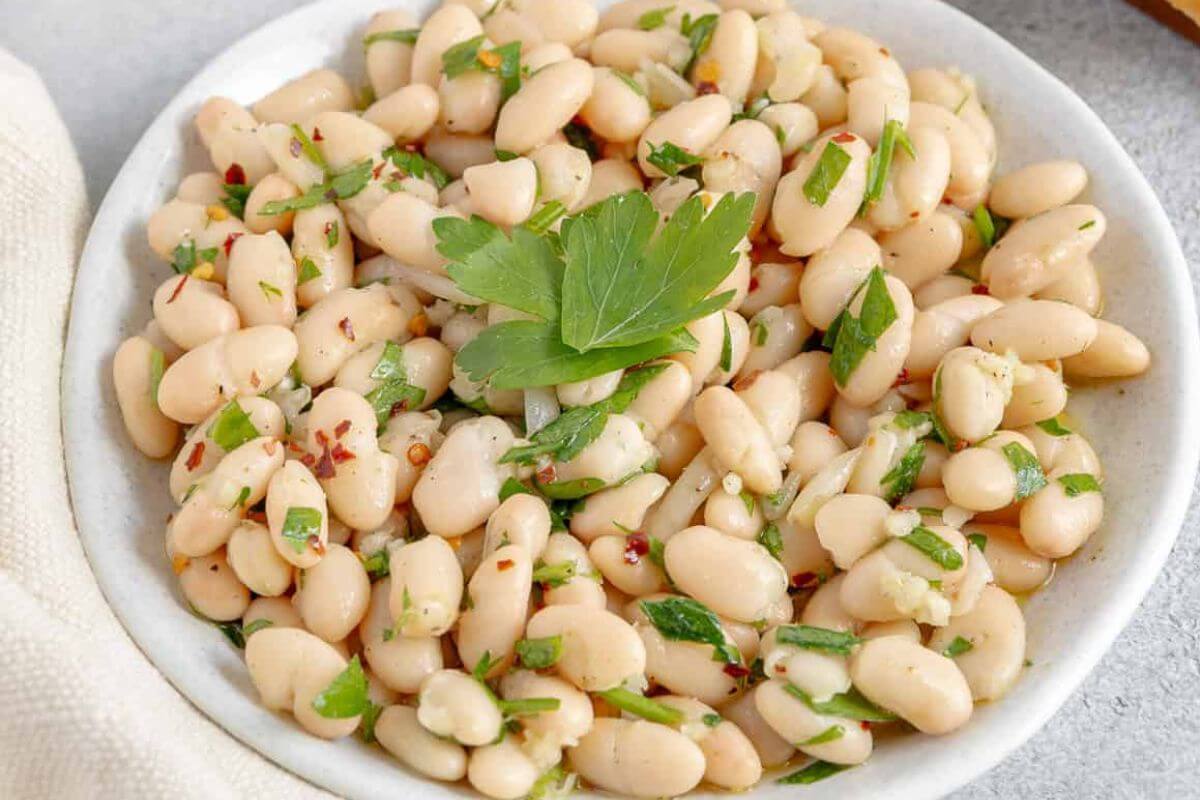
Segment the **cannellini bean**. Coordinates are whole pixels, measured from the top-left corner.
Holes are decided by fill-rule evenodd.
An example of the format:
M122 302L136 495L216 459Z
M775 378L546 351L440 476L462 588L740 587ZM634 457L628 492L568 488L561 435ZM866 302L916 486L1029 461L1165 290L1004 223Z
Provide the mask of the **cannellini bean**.
M568 144L555 142L538 147L529 156L536 167L537 183L540 193L538 200L544 204L558 200L570 211L577 208L585 195L591 180L592 165L586 152Z
M914 299L916 306L920 309L926 309L950 299L971 295L976 284L973 280L964 276L955 274L943 274L924 283L914 291Z
M264 623L259 629L267 627L288 628L302 628L302 623L289 598L283 597L260 597L252 600L243 615L242 620L244 632L247 640L255 631L246 631L256 620Z
M1043 363L1028 365L1033 376L1025 383L1014 386L1011 400L1005 409L1002 425L1006 428L1019 428L1059 414L1064 410L1068 399L1068 393L1059 370Z
M538 173L533 161L527 158L517 158L509 161L471 167L464 172L463 179L470 195L473 210L481 216L499 225L508 227L518 224L528 218L533 209L538 190Z
M658 472L671 480L677 479L703 448L704 444L703 438L691 420L679 419L654 441L659 453Z
M606 582L628 595L638 597L654 593L663 587L664 577L661 571L648 558L637 555L636 551L630 551L630 544L625 535L605 535L597 538L591 542L588 551L589 558L594 563Z
M545 42L522 52L522 65L528 67L531 72L535 72L543 67L571 59L574 55L570 47L560 42Z
M547 41L562 43L572 48L577 46L594 36L598 25L599 13L589 0L519 0L513 4L513 9L526 18L532 21Z
M863 77L850 82L847 87L847 130L859 135L873 146L877 145L887 122L894 119L902 124L908 123L909 90L906 83L899 85L886 77Z
M391 417L379 439L379 448L397 457L398 465L395 502L404 503L410 499L415 485L426 465L444 441L444 436L439 432L440 416L434 413L407 412Z
M347 170L364 161L373 160L381 151L394 143L394 138L386 131L356 114L339 111L326 111L313 116L306 125L311 127L315 146L320 150L331 171L340 172Z
M589 57L593 64L619 70L629 74L635 73L643 63L663 64L672 70L679 69L685 66L691 55L689 41L672 27L664 26L652 31L633 30L624 28L607 30L597 35L591 44Z
M666 492L671 483L664 476L654 473L645 473L619 485L591 494L584 499L581 508L572 515L569 522L571 533L587 544L601 536L623 536L626 530L640 530L649 510Z
M729 126L732 118L732 108L728 99L721 95L714 94L700 97L680 104L656 117L645 130L639 140L638 149L638 163L643 173L652 178L664 177L664 173L648 161L651 151L669 141L692 155L701 155L712 146Z
M685 716L678 729L698 744L703 752L706 762L704 780L718 787L728 789L745 789L758 781L762 774L762 764L752 742L736 724L720 718L711 707L690 697L664 696L658 699L659 703L683 712ZM714 724L713 715L718 718Z
M638 22L646 12L657 10L664 7L656 0L619 0L603 9L597 29L602 32L616 28L623 29L635 29ZM675 7L665 14L664 22L675 29L679 27L683 14L690 14L693 19L703 15L720 13L721 7L708 0L680 0Z
M795 168L780 180L772 209L772 220L781 242L781 252L791 256L807 256L829 246L856 216L866 184L870 148L864 140L849 132L832 137L823 137L817 140L811 152L798 162ZM819 162L822 154L829 147L841 148L851 158L843 174L822 205L816 205L805 195L804 186Z
M230 251L226 280L229 299L237 309L240 320L247 327L262 325L276 325L291 327L296 320L296 270L289 247L280 234L274 231L262 235L248 234L235 240Z
M947 733L965 724L972 712L971 689L953 661L900 636L869 640L851 657L851 672L855 686L867 697L877 704L893 712L924 733L936 735Z
M804 316L814 328L826 330L845 307L874 267L880 265L883 257L879 247L871 237L857 229L847 229L839 234L828 246L813 255L800 278L799 293Z
M1067 376L1072 378L1095 379L1133 377L1139 375L1149 368L1151 358L1148 350L1138 337L1120 325L1103 320L1096 320L1096 336L1084 351L1063 359L1063 369Z
M293 566L275 549L269 529L260 523L250 520L243 520L234 530L227 543L227 559L239 581L258 596L273 597L281 595L291 586L293 575Z
M936 410L950 433L969 442L976 442L991 434L999 425L1003 417L1004 408L1011 397L1013 378L1013 366L1007 359L974 347L961 347L950 351L943 359L934 377Z
M682 734L665 726L641 720L598 718L578 745L568 750L568 758L573 768L589 783L619 795L646 798L677 796L691 790L699 783L705 772L705 759L701 748Z
M347 661L333 646L310 633L299 629L271 627L260 631L246 641L246 663L251 679L259 693L261 701L270 710L289 710L306 731L322 738L335 739L350 735L358 726L361 717L329 718L321 716L313 706L313 701L345 670Z
M752 269L751 288L738 310L742 314L754 316L769 306L786 306L797 297L800 278L803 271L803 264L795 263L760 263Z
M113 359L112 376L124 425L135 447L149 458L166 458L173 452L179 437L179 427L176 421L160 410L158 396L166 360L165 355L144 337L134 336L122 342Z
M829 409L830 425L849 447L857 447L865 440L871 429L870 420L881 413L903 411L907 406L906 399L896 390L891 390L880 400L868 407L860 407L851 404L838 394Z
M762 766L768 768L778 766L787 762L795 751L795 747L776 733L759 714L755 702L755 692L746 692L720 708L722 715L740 729L754 747Z
M237 307L226 299L225 292L218 283L193 278L189 273L168 278L155 292L153 304L155 318L161 331L175 344L183 350L191 350L217 337L237 330L241 325Z
M422 682L418 698L417 719L421 726L436 736L469 746L482 746L497 739L502 731L502 714L486 688L468 674L457 670L444 669L430 675Z
M898 636L906 638L915 643L920 643L923 637L922 632L918 624L911 620L896 620L888 622L877 622L866 625L859 633L859 637L865 640L869 639L882 638L888 636Z
M250 233L263 234L273 231L285 236L292 235L295 212L288 211L272 215L265 215L261 213L264 206L269 203L291 200L300 195L300 190L289 178L278 172L272 172L256 184L246 200L244 214L245 224Z
M803 529L812 529L815 524L815 516L822 505L845 489L853 473L861 454L861 450L856 448L841 455L828 462L804 487L796 497L788 511L787 518L789 522Z
M483 560L472 576L467 589L468 607L459 618L457 644L463 663L473 670L486 653L495 666L487 673L493 676L501 672L511 659L515 642L520 638L525 621L531 588L532 556L523 546L513 544L501 547Z
M853 405L868 406L881 400L893 386L902 369L909 351L914 312L911 295L906 286L898 278L888 275L884 279L896 313L896 319L877 339L872 349L868 351L843 385L836 386L838 393ZM849 313L859 315L866 293L861 293L853 299L848 307Z
M534 560L538 559L546 547L551 527L551 521L548 508L543 501L530 494L518 493L502 502L488 519L485 536L484 555L489 554L507 543L519 545L525 548Z
M302 123L325 111L352 111L355 105L354 93L341 75L331 69L317 69L297 78L264 97L253 105L253 114L259 121L269 123Z
M971 511L993 511L1006 507L1013 501L1016 488L1016 479L1012 468L1003 454L994 448L982 447L971 447L951 455L944 465L942 475L947 496L953 504Z
M210 437L211 428L226 408L221 408L195 427L189 434L172 465L170 480L170 494L181 504L191 484L213 470L226 451ZM285 420L278 406L266 398L254 397L244 397L235 401L259 435L282 439L285 432Z
M451 380L452 366L452 353L436 339L422 337L409 341L399 348L398 362L401 370L392 378L401 378L411 385L425 392L424 398L420 403L411 405L413 409L426 409L432 406L446 390ZM347 389L366 396L386 383L386 379L370 377L384 360L388 345L392 344L392 354L396 347L391 342L378 342L346 360L338 371L334 381L334 386ZM415 467L424 464L419 454L415 454Z
M591 64L581 59L573 59L548 66L524 82L521 88L501 109L495 130L495 147L520 154L527 153L546 143L579 112L592 92L594 78Z
M695 403L696 422L707 443L718 460L728 469L737 473L751 491L760 494L768 494L777 490L782 483L781 464L766 430L756 418L747 403L731 390L723 386L711 387L700 394Z
M452 78L443 75L438 89L439 99L439 124L446 130L454 133L481 134L490 130L494 123L500 107L502 87L500 77L491 73L472 70Z
M321 486L305 466L298 461L288 460L273 474L267 488L267 515L272 541L279 555L290 563L302 569L315 566L324 555L329 539L329 516L326 497ZM284 536L292 509L298 509L297 515L316 513L317 531L301 541L296 534L304 529L294 521L288 537Z
M782 681L770 680L761 683L755 688L753 696L756 709L764 721L781 737L800 746L801 751L807 755L834 763L857 764L867 760L873 749L873 734L859 725L842 718L818 714L800 699L786 692ZM801 745L806 741L819 736L835 726L842 728L842 736L825 744Z
M528 795L541 773L539 767L523 750L518 741L518 737L510 735L471 751L468 762L467 778L471 786L485 796L499 800L518 800Z
M1057 467L1047 472L1048 485L1026 500L1020 511L1020 533L1030 550L1048 558L1062 558L1076 551L1098 528L1103 518L1104 500L1101 492L1089 491L1070 496L1059 479L1066 475L1079 473L1068 467Z
M637 425L631 418L622 414L612 414L608 418L601 433L577 455L568 461L555 465L556 482L572 481L587 478L599 479L606 485L614 485L637 472L654 457L654 448L644 437Z
M732 494L720 487L708 497L704 507L704 524L725 534L742 539L754 540L764 527L765 523L762 513L753 496L748 493Z
M762 370L771 370L798 355L807 339L811 336L813 329L806 320L800 304L794 303L783 307L767 306L750 320L750 349L739 372L739 376L744 378Z
M740 622L777 621L790 616L791 605L787 595L788 577L781 565L758 543L727 536L707 526L695 526L679 532L667 541L664 556L667 572L681 590L701 601L717 613Z
M973 610L966 614L953 618L947 626L935 630L928 645L932 651L941 652L960 636L972 644L971 649L952 659L969 684L974 701L999 700L1011 687L1020 674L1025 656L1025 622L1017 602L1003 589L989 585L984 588Z
M811 86L799 100L815 114L820 129L825 129L844 123L847 117L847 91L831 66L822 65L818 70Z
M448 538L461 535L483 524L499 504L498 493L505 479L513 475L512 465L497 463L498 459L513 445L514 437L509 427L496 417L484 417L460 424L451 431L437 453L427 465L413 491L412 499L414 506L431 533Z
M706 190L713 192L755 192L757 197L750 230L751 237L762 227L770 210L771 201L782 171L782 161L774 131L764 123L750 118L732 124L709 148L702 173Z
M1088 176L1083 166L1077 162L1064 160L1034 163L1000 177L994 183L988 196L988 205L994 213L1007 218L1027 218L1067 204L1080 195L1087 186Z
M435 127L425 138L425 155L444 168L452 178L460 178L467 168L495 160L495 146L490 136L480 135L455 134Z
M446 217L461 217L454 209L439 209L428 201L406 192L399 192L391 195L371 213L367 221L373 236L383 251L401 262L437 275L444 275L447 259L436 250L437 240L432 227L436 219Z
M175 551L185 556L198 556L210 553L226 543L248 508L256 504L266 496L269 482L284 461L284 446L273 438L265 436L249 440L222 458L212 472L198 480L179 511L170 522L168 535Z
M580 110L580 117L596 134L607 140L615 142L630 142L638 139L651 121L651 108L644 89L639 85L635 88L626 82L626 76L609 67L594 67L594 88L589 98Z
M818 586L802 610L799 621L803 624L840 631L855 632L862 624L855 620L841 603L842 588L846 578L845 574L838 574Z
M413 43L380 36L365 47L366 72L375 97L386 97L410 82L413 51ZM364 31L364 39L395 31L413 31L420 27L415 17L405 9L389 9L378 12L371 17Z
M430 131L442 113L441 98L432 86L422 84L412 84L384 94L364 112L363 119L384 130L399 143L407 143L421 139ZM369 63L377 44L367 51Z
M411 61L411 82L415 84L425 84L436 87L442 71L442 54L455 45L483 34L483 29L476 15L462 5L443 5L426 19L412 52Z
M802 486L833 460L847 450L846 445L832 428L823 423L811 420L800 423L793 435L790 443L792 454L787 465L790 475L798 474Z
M692 81L697 87L706 83L715 84L719 92L735 104L743 103L746 99L753 81L758 60L759 40L758 30L750 14L740 8L726 11L719 16L708 47L697 59L692 70Z
M573 565L574 572L562 585L542 585L542 597L545 605L575 605L604 608L607 602L598 574L583 544L572 535L564 532L552 533L542 554L542 561L551 565L567 563Z
M594 717L593 707L587 695L560 678L527 670L517 670L506 674L500 682L500 695L507 700L538 698L554 698L560 701L559 709L528 716L522 719L526 735L551 740L562 746L573 746L591 727Z
M1006 526L971 523L963 528L963 533L969 536L979 535L984 537L986 559L993 572L996 585L1009 593L1022 594L1033 591L1050 579L1054 567L1052 561L1034 553L1025 546L1018 529Z
M576 209L585 209L613 195L643 188L643 180L636 166L626 161L618 159L604 159L592 164L592 178L584 197L579 203Z
M391 592L389 596L389 607L399 634L409 637L438 636L448 631L457 619L463 591L463 574L452 547L442 537L428 536L423 539L402 546L392 551L390 556Z
M675 693L695 698L703 703L716 704L737 693L737 681L724 671L725 663L715 659L712 645L667 639L649 620L640 606L640 602L651 602L662 599L666 595L654 595L628 605L627 614L642 640L646 653L646 674L649 679ZM732 644L734 640L726 634L726 642Z
M176 192L176 197L185 201L207 206L221 201L225 196L223 176L215 172L198 172L187 175L181 180Z
M882 251L885 269L905 282L908 287L915 288L937 277L953 266L958 259L962 248L962 230L954 219L944 212L936 211L927 217L887 233L880 237L879 244Z
M815 528L822 545L831 553L835 564L841 569L847 570L860 558L887 540L888 534L885 523L892 512L891 507L878 496L861 494L844 494L832 498L822 506L815 516Z
M306 629L328 642L339 642L357 627L367 613L371 590L370 581L361 561L352 551L341 545L329 544L324 555L318 563L304 570L293 601L303 620Z
M983 295L966 294L948 299L927 307L917 312L914 317L911 344L905 367L911 380L931 377L943 357L953 349L966 345L970 340L971 331L977 322L1001 308L1003 304L994 298Z
M748 375L737 382L735 392L746 404L763 427L774 447L781 448L788 443L799 421L801 409L800 388L791 376L777 370L766 370Z
M827 28L813 37L815 43L821 48L826 63L830 65L841 79L849 83L864 78L879 78L895 86L907 88L907 80L903 71L888 49L869 37L848 28Z
M941 132L949 144L951 165L947 194L960 207L973 209L974 205L970 200L977 200L986 187L992 164L991 158L985 144L966 122L944 107L914 100L910 106L908 128L914 131L925 126Z
M593 378L580 381L562 384L555 387L555 393L559 402L564 406L570 407L591 405L606 399L616 391L624 374L624 370L616 370Z
M945 71L929 68L910 71L908 78L913 100L939 105L958 115L978 137L994 163L996 156L996 136L994 128L982 105L973 79L952 68Z
M832 375L829 370L830 355L822 351L810 351L799 355L778 366L776 370L792 377L797 383L800 393L801 404L799 418L801 422L812 420L822 416L836 396Z
M813 699L825 701L850 689L851 683L845 657L832 653L827 653L799 647L778 640L780 627L767 632L761 643L764 673L773 678L780 678L801 689Z
M416 307L416 302L397 303L388 286L373 284L361 289L340 289L323 298L297 322L294 330L299 347L297 366L306 384L320 386L332 380L345 362L357 353L380 341L406 338L411 314L409 309ZM411 297L406 290L401 290L406 297Z
M987 252L982 262L981 275L993 296L1006 300L1030 295L1061 279L1071 266L1090 253L1106 231L1106 218L1100 210L1090 205L1066 205L1016 224Z
M405 694L416 694L425 678L443 668L443 653L437 637L409 637L395 634L395 620L390 611L391 577L378 580L372 587L369 606L358 632L363 646L363 655L372 672L391 690Z
M228 98L214 97L206 101L197 114L195 123L203 143L208 150L210 158L219 175L224 176L233 167L240 167L247 183L252 186L272 171L272 159L259 141L255 131L259 121L255 116Z
M307 309L337 291L353 286L354 258L353 243L347 227L347 220L336 205L324 204L313 208L296 211L292 244L292 256L299 268L299 282L296 291L298 305Z
M705 383L716 374L719 367L724 341L725 322L726 318L723 312L715 312L690 322L685 327L690 334L697 339L698 344L694 352L684 352L673 354L670 358L684 365L692 375L692 393L698 393Z
M781 155L785 158L790 158L798 153L804 145L816 137L819 131L819 124L815 113L808 106L797 103L779 103L767 107L759 115L758 119L773 129L780 142Z
M175 199L170 201L152 214L147 223L147 237L149 246L160 258L169 263L174 261L176 248L182 245L186 247L195 246L198 255L209 250L215 251L215 260L199 263L197 277L206 272L205 263L211 263L213 267L212 278L218 282L223 282L228 259L225 250L226 243L247 231L242 221L233 216L222 206L204 206Z
M250 592L239 580L227 561L226 551L221 547L210 554L188 559L179 575L180 587L186 601L197 613L210 620L217 621L226 621L240 618L250 603Z
M1085 312L1068 304L1055 301L1019 299L1006 304L978 322L972 329L971 340L976 346L994 353L1004 354L1011 350L1024 362L1053 360L1084 352L1098 335L1098 323Z
M419 723L416 709L409 706L393 705L386 708L381 712L375 723L375 736L383 748L409 767L431 778L451 782L461 780L467 773L467 756L464 747L430 733Z
M756 21L758 52L754 77L749 92L751 96L765 96L777 103L796 101L813 85L822 59L820 50L809 41L804 18L793 12L780 9Z
M584 691L604 691L617 686L631 676L640 675L645 671L646 659L645 648L635 629L618 616L604 609L582 606L556 605L543 608L531 617L525 630L528 638L562 637L562 655L555 668L562 677Z
M295 145L298 140L291 125L280 123L262 124L257 130L257 135L260 145L270 156L279 174L298 187L305 188L321 183L325 177L323 168L306 154L302 148ZM304 133L310 137L316 133L310 128Z
M938 131L928 127L914 129L909 138L917 157L910 156L904 147L896 147L883 195L869 210L867 218L871 223L884 230L895 230L928 217L936 210L944 195L949 180L950 164L950 149L945 137Z

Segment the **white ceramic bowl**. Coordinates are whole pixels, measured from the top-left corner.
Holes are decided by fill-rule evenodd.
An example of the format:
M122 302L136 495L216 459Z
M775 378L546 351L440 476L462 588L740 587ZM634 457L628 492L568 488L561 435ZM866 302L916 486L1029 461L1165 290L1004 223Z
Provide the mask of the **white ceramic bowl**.
M906 67L957 65L975 75L997 128L1001 169L1056 156L1079 159L1091 173L1090 199L1107 213L1110 228L1096 255L1106 295L1106 316L1131 328L1149 345L1155 364L1142 380L1076 392L1072 408L1107 467L1105 527L1026 606L1031 667L1004 701L979 707L967 727L947 737L906 736L882 745L867 764L804 790L808 798L861 797L931 798L949 792L993 766L1042 726L1094 666L1131 616L1168 554L1183 518L1200 449L1197 328L1186 264L1166 216L1141 174L1096 115L1065 86L991 31L949 6L930 0L805 0L803 13L861 29L889 46ZM278 19L233 46L206 68L166 107L137 145L103 202L88 240L75 289L63 383L66 445L72 495L81 537L105 596L143 651L185 696L233 735L281 765L319 785L352 798L463 796L468 791L415 777L387 755L352 739L332 744L303 734L291 720L260 708L240 656L215 629L190 615L179 598L163 549L164 522L173 508L166 491L166 467L143 460L126 441L110 380L111 357L120 340L147 322L153 289L168 273L145 244L144 222L189 170L210 169L190 125L195 110L208 95L223 94L248 103L309 68L331 64L361 76L359 36L369 13L388 5L407 5L423 16L435 4L430 0L325 0ZM767 781L752 793L757 798L783 798L797 790Z

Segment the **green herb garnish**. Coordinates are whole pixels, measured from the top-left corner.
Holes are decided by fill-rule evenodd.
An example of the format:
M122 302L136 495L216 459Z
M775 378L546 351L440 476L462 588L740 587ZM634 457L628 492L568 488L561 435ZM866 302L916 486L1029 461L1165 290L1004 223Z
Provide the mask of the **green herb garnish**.
M868 179L863 204L867 208L882 199L887 182L896 146L901 145L912 159L916 158L915 150L901 122L897 120L889 120L885 125L877 148L868 161Z
M973 643L961 636L956 636L952 642L942 651L942 655L948 658L954 658L973 649Z
M259 280L258 285L264 296L269 303L272 299L272 297L276 297L282 299L283 295L281 290L276 286L265 281Z
M816 701L804 691L789 683L784 686L785 691L804 702L810 709L819 714L869 722L886 722L896 720L895 715L874 705L853 688L846 693L835 695L827 701Z
M302 153L327 176L330 172L330 167L323 155L309 136L299 124L293 122L290 126L294 142L293 147L297 145Z
M847 306L832 323L824 338L825 345L832 346L830 368L836 383L844 387L869 350L873 351L879 338L897 320L897 313L886 284L883 270L878 266L872 269L865 283L865 292L858 317L854 317ZM861 286L850 301L861 291Z
M497 704L504 715L510 717L529 715L558 710L561 704L559 698L527 698L512 700L499 700Z
M721 352L719 362L719 368L724 372L730 372L732 365L732 339L728 321L728 317L722 314L723 327L723 339Z
M1085 473L1078 473L1059 476L1057 480L1064 488L1066 496L1075 497L1088 492L1102 493L1102 489L1095 476Z
M298 553L303 553L313 537L319 538L323 516L320 510L309 507L289 507L286 514L281 536Z
M342 673L335 677L328 687L313 699L312 707L320 716L332 719L343 719L361 715L369 705L367 679L356 654Z
M985 249L989 249L994 245L996 238L996 226L992 216L984 204L979 204L973 212L972 219L975 227L981 241Z
M848 152L831 140L826 145L820 156L816 165L803 185L803 191L807 199L815 206L823 207L840 181L852 158Z
M231 452L246 442L259 437L260 433L240 405L238 400L234 399L221 410L208 430L208 437L219 447L226 452Z
M1071 435L1072 431L1067 428L1060 423L1057 417L1040 421L1034 424L1048 434L1057 437L1062 437Z
M562 654L562 637L556 635L549 637L519 640L515 645L515 651L521 663L525 668L533 670L549 668L558 662Z
M943 568L952 571L961 568L963 564L963 557L952 545L933 531L923 525L918 525L909 533L899 539L926 555L929 559Z
M850 768L848 765L841 765L818 760L798 771L778 780L777 783L788 785L804 785L811 784L832 776Z
M197 250L195 239L186 239L174 248L173 254L172 267L177 274L189 274L197 267L204 263L210 263L216 260L219 252L218 248L209 248Z
M240 218L244 218L246 201L254 188L246 184L233 184L225 183L222 188L226 196L221 199L222 205L234 215Z
M561 501L581 499L606 487L606 483L600 478L586 477L569 481L546 483L537 483L538 488L548 499Z
M782 561L784 545L781 533L777 525L773 522L768 522L757 536L756 541L761 545L778 561Z
M298 197L266 203L259 212L259 216L271 216L316 207L323 204L351 198L361 192L370 181L372 174L372 163L369 159L331 177L323 183L314 185Z
M544 235L566 212L566 208L561 201L554 200L545 204L524 223L522 227L539 236Z
M884 498L888 503L892 503L912 491L925 460L925 445L923 441L918 441L909 448L898 463L884 475L880 482L881 487L886 489Z
M714 646L714 660L730 664L740 664L741 657L736 646L729 643L718 618L707 606L691 598L679 597L669 597L659 601L642 600L638 605L656 629L668 640L694 642Z
M675 9L674 5L651 10L644 13L639 17L636 24L638 28L644 31L651 31L665 25L667 16Z
M705 726L712 728L718 726L723 720L719 714L713 713L707 713L702 716L701 720Z
M450 178L443 168L419 153L395 147L390 147L383 152L382 156L406 174L419 179L429 178L439 190L443 189L450 183Z
M373 582L389 575L390 573L390 555L387 546L381 548L373 553L363 561L363 566L368 575L369 579Z
M420 29L407 29L403 30L394 30L382 31L370 34L363 39L364 47L368 47L376 42L385 41L392 41L407 44L415 44L420 34Z
M1047 485L1047 481L1037 457L1017 442L1011 442L1000 448L1012 467L1016 481L1016 489L1013 500L1022 500L1032 495Z
M158 406L158 393L160 384L165 371L165 355L163 351L157 348L152 348L149 357L150 387L150 396L154 405Z
M675 177L683 170L703 163L703 158L693 155L670 141L666 141L658 145L650 143L650 153L647 157L647 161L659 169L668 176Z
M988 538L983 533L973 533L966 536L968 543L978 548L981 552L985 552L988 544Z
M815 650L850 656L853 647L860 644L862 640L850 633L812 626L796 624L798 625L782 625L776 628L776 641L780 644L784 644L810 650Z
M680 723L684 717L683 713L677 709L659 703L622 687L616 687L596 694L613 706L650 721L666 725L674 725Z
M832 725L820 733L804 741L797 743L797 747L801 747L814 746L839 740L844 737L845 729L840 725Z
M532 583L553 588L561 587L570 581L576 574L576 564L570 560L549 565L542 563L532 572Z
M717 14L706 14L692 20L691 15L685 13L682 18L680 28L682 35L688 38L691 49L691 54L681 73L686 76L701 55L707 51L711 43L712 37L719 18Z
M298 285L302 285L311 280L321 277L322 273L313 260L309 256L304 256L300 262L297 281Z

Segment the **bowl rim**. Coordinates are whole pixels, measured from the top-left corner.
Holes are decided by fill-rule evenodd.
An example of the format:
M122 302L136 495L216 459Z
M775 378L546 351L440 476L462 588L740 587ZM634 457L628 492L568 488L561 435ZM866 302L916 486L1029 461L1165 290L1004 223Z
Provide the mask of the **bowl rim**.
M1200 376L1187 371L1179 376L1180 407L1190 414L1189 423L1175 432L1173 456L1161 494L1163 505L1159 523L1124 578L1122 600L1109 603L1110 621L1067 659L1056 662L1053 692L1048 702L1033 705L1026 714L991 740L991 749L960 762L938 776L937 787L927 780L908 797L934 797L953 791L990 770L1041 729L1083 682L1132 618L1162 568L1180 532L1191 499L1200 456ZM86 355L87 333L76 322L75 308L87 302L88 288L102 276L102 254L94 252L101 228L124 222L118 207L136 184L154 141L167 133L178 136L178 121L204 86L233 68L245 52L260 46L270 46L285 29L308 17L318 18L333 11L360 13L368 1L375 10L383 4L377 1L316 0L279 16L248 32L211 59L170 99L139 138L104 195L85 241L72 294L61 383L64 448L72 510L83 505L82 453L75 433L86 405L81 393L70 391L73 383L87 379L84 371L95 366ZM1200 333L1190 275L1180 242L1158 198L1140 169L1095 111L1056 76L997 33L964 12L939 0L908 0L916 12L948 14L980 36L982 47L1014 61L1053 87L1070 111L1100 133L1123 176L1133 181L1151 215L1137 223L1144 236L1156 236L1168 251L1167 263L1160 268L1178 306L1181 327L1171 332L1178 338L1181 363L1200 363ZM142 644L137 626L131 622L122 603L114 603L104 577L93 567L99 588L132 640L173 687L220 728L276 764L316 786L352 796L374 795L365 783L352 781L303 757L297 750L305 749L294 736L273 737L269 733L235 725L224 719L218 704L194 683L187 669ZM427 794L441 796L446 788L412 772L396 771L396 781L412 781ZM92 567L94 539L85 532L94 524L75 514L81 541ZM392 0L391 7L406 5L411 0ZM290 726L290 721L275 718L275 726Z

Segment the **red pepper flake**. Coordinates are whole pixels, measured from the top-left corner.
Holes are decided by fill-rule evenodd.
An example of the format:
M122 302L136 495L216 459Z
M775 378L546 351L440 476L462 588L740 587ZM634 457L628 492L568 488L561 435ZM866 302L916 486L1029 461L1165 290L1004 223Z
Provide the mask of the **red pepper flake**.
M917 211L912 211L909 215L911 219L915 219L919 218L921 212Z
M339 196L337 190L333 188L329 188L324 194L324 198L329 202L333 202L338 200Z
M198 441L194 446L185 464L187 471L192 472L200 466L202 460L206 445L204 441Z
M249 520L263 524L267 524L268 520L264 511L258 510L247 511L245 518Z
M752 293L757 289L759 285L759 281L755 275L751 275L748 285L748 293Z
M256 389L260 388L261 384L261 379L256 371L252 371L250 376L250 380L251 386Z
M696 88L698 95L704 95L715 94L719 92L719 88L717 84L711 81L701 81Z
M740 377L732 386L734 391L741 391L750 388L756 382L762 371L756 370L747 375Z
M624 552L623 559L627 564L636 565L640 563L641 557L646 555L650 552L649 540L645 533L635 532L627 537L626 546Z
M330 444L330 440L327 434L322 430L319 429L315 432L314 437L318 445L323 448L327 448Z
M902 368L897 377L893 385L895 387L906 385L910 383L910 374L908 368Z
M409 462L414 466L420 466L425 464L431 459L432 455L430 448L426 444L418 442L413 444L407 449L406 456Z
M900 504L895 507L895 511L903 512L913 510L913 506L903 505L905 504Z
M332 459L336 465L356 458L355 454L347 449L339 442L334 447L331 452Z
M794 587L801 589L811 589L816 588L821 583L818 575L812 572L803 572L792 576L791 582Z
M181 293L188 280L191 275L184 274L169 298L167 304L174 302Z
M556 477L556 471L553 464L549 464L537 471L536 478L539 483L551 483L555 481Z
M748 668L739 664L726 664L723 669L726 674L735 679L745 678L751 674L751 670Z
M235 162L229 166L224 175L224 183L231 185L246 185L246 178L244 170L242 166Z
M319 536L315 535L310 535L306 541L307 545L318 555L324 555L326 548L325 544L321 542Z
M785 674L787 671L787 667L781 663L777 663L774 668L774 671L779 674Z
M311 454L307 453L299 459L302 464L310 470L314 469L316 462L316 458Z
M510 559L504 559L497 562L497 570L502 572L511 569L514 565L514 561Z
M885 47L881 47L879 50L880 53L886 57L890 57L890 51Z
M847 132L843 132L833 137L831 141L838 144L844 144L852 142L856 140L856 136L848 131Z
M381 175L383 170L387 165L388 162L384 161L375 166L372 171L373 178L377 180L379 179Z
M289 143L289 151L293 157L299 158L302 152L302 144L298 138L292 137Z
M989 295L990 291L988 286L984 284L976 284L972 286L971 293L975 295Z
M344 419L335 427L334 432L336 438L340 439L351 429L351 421L348 419Z
M419 146L414 141L405 145L404 144L404 148L407 152L414 153L420 150Z
M238 232L234 232L229 234L224 242L223 247L226 256L229 257L235 241L245 234Z
M338 327L347 340L354 342L355 340L355 336L352 324L348 316L339 320Z
M427 316L423 313L418 313L411 318L407 324L407 328L409 332L418 337L424 336L428 331L429 326Z
M860 727L864 730L870 730L871 728L870 722L864 720L860 722Z
M968 444L965 440L956 440L949 449L953 452L959 452L967 448Z
M325 140L319 128L314 128L313 134L311 138L313 142L319 142Z
M321 455L316 461L312 469L315 476L319 479L332 479L336 474L336 470L332 456L328 447L325 447Z

